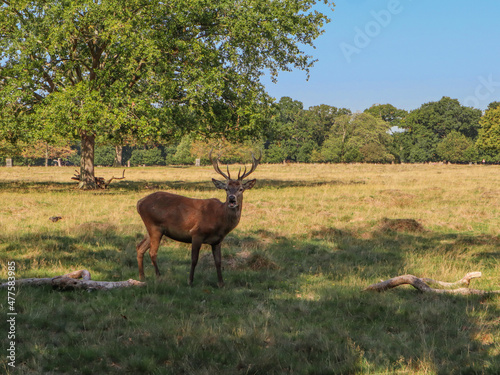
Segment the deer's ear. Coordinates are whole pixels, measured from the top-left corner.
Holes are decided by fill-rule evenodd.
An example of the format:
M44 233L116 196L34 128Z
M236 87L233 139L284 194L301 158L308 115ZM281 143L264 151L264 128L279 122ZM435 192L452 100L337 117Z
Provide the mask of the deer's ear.
M213 182L216 188L225 190L227 186L226 183L212 178L212 182Z
M251 179L253 180L250 180L246 182L242 185L245 190L253 188L256 182L256 179Z

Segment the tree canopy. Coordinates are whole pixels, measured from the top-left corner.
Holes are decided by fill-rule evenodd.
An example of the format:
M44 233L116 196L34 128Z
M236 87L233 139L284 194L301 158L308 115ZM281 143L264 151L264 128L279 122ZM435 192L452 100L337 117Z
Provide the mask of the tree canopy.
M375 104L363 112L368 113L375 117L381 118L383 120L391 124L392 127L397 126L399 127L402 120L407 116L408 112L404 110L397 108L390 104Z
M441 100L424 104L419 108L410 112L402 122L400 126L406 130L404 135L407 148L403 159L413 162L438 161L438 156L436 147L450 132L455 131L475 141L478 135L479 123L481 116L481 110L463 106L456 100L445 96Z
M55 0L35 1L12 0L0 6L1 57L0 68L0 132L3 137L10 140L33 138L50 142L53 134L78 137L82 144L82 187L93 187L93 159L95 142L119 144L130 138L142 141L156 141L177 138L187 133L196 133L206 137L223 136L229 139L242 139L257 133L266 119L265 113L270 99L259 79L267 71L274 80L280 71L293 69L310 70L314 59L301 50L301 46L311 44L321 34L324 23L329 21L326 15L314 10L315 0L295 1L250 0L242 1L175 0L168 2L156 0L104 0L97 2L89 0Z
M269 162L280 162L285 161L310 162L315 150L316 152L322 146L329 131L338 116L352 113L347 109L324 105L310 107L309 109L305 110L302 103L289 97L282 97L279 102L273 106L273 117L270 123L265 136L266 157Z
M492 161L500 162L500 106L492 106L491 109L487 110L480 121L481 125L477 142L478 148L486 153L488 158Z
M122 159L117 160L118 146L101 144L96 148L95 159L98 165L119 165L123 162L129 162L133 165L152 165L193 164L196 158L208 164L207 153L214 146L223 151L224 163L245 163L250 152L262 150L262 161L267 163L296 162L373 162L377 163L446 161L462 163L483 161L497 164L500 160L498 128L500 107L493 106L479 119L479 132L476 140L456 130L446 131L444 137L435 144L431 144L433 132L415 134L407 130L394 130L393 124L398 121L404 122L406 118L393 120L380 114L380 109L374 117L368 111L352 114L349 109L325 105L314 106L304 109L303 103L284 96L279 102L272 104L270 120L263 133L244 142L234 141L221 137L207 141L192 134L185 135L180 139L166 144L128 145L122 148ZM66 162L79 164L76 154L80 147L66 138L54 136L51 143L18 141L15 147L4 140L0 140L0 158L14 156L14 164L43 165L44 159L67 158ZM430 125L423 121L420 125L424 129ZM383 108L395 107L387 103ZM397 113L407 112L396 108Z
M362 113L353 115L343 115L338 117L330 130L329 135L320 152L324 161L339 162L390 162L394 160L394 156L390 154L387 148L390 142L389 127L391 126L386 122L367 113Z

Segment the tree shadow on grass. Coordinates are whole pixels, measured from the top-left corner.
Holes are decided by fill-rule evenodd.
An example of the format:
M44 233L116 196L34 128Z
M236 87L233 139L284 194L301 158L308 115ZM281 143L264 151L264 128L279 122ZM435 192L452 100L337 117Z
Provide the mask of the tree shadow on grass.
M70 236L58 233L42 234L28 234L13 239L0 235L0 244L4 244L0 253L0 262L16 261L17 278L38 277L53 277L58 275L46 273L45 269L58 268L65 269L69 272L84 268L102 275L97 279L113 281L120 280L125 276L129 277L131 267L136 268L136 263L127 255L135 248L135 244L139 242L140 235L125 235L117 232L117 228L111 224L97 223L86 223L76 227L71 231L75 234Z
M489 271L500 258L500 241L499 237L419 232L374 231L370 238L361 238L353 232L326 227L312 233L308 238L297 240L277 237L257 251L279 266L278 270L266 268L262 270L266 275L266 285L269 290L278 290L289 298L279 298L273 301L278 324L286 325L286 320L300 333L291 338L293 350L302 351L303 361L322 363L332 358L325 352L327 346L340 362L329 370L352 373L358 371L412 371L426 373L478 373L495 374L500 372L499 338L497 327L499 312L497 297L424 294L408 286L382 293L363 292L363 288L375 282L409 272L407 255L435 258L438 263L441 256L457 269L477 265L478 269L464 271L481 271L481 267L489 266ZM237 282L241 285L254 285L260 281L257 274L254 280L246 274L246 280ZM269 232L259 231L254 234L257 239L273 236ZM420 270L417 276L439 278ZM477 247L471 257L465 257L471 246ZM242 248L252 236L239 240ZM314 332L316 340L306 337L308 332ZM326 368L319 366L314 371L325 372ZM343 360L351 364L346 368L341 366ZM283 336L275 339L284 341Z
M61 190L62 191L67 191L68 189L77 188L77 186L75 183L67 182L42 182L20 181L17 180L13 181L4 180L0 182L0 192L19 192L42 191L52 192Z
M500 313L496 297L459 296L423 294L411 288L401 288L377 294L362 291L368 284L412 270L407 255L435 258L432 263L437 262L440 256L453 267L462 268L461 263L481 267L493 267L500 257L499 237L383 230L375 230L369 236L325 226L302 238L287 238L264 228L248 234L231 233L223 247L224 272L227 288L220 290L216 288L216 276L210 251L205 247L195 277L195 286L188 288L185 282L190 263L188 245L176 252L169 241L161 246L158 260L160 268L166 276L147 289L108 292L109 306L94 308L115 311L115 315L105 315L100 319L110 319L115 316L122 336L135 345L120 345L120 356L113 351L113 346L97 346L100 366L111 374L139 364L126 364L139 345L148 349L142 354L155 369L168 364L170 373L183 373L196 365L201 369L220 369L220 373L367 373L414 372L443 374L474 373L497 374L500 369L497 326ZM0 261L15 260L26 271L53 264L71 270L81 265L101 274L101 279L113 280L124 279L136 274L135 244L143 237L140 233L123 235L123 230L109 224L87 224L75 228L74 236L30 234L17 239L0 237L3 248ZM75 298L73 312L68 300L64 311L71 317L87 305L94 306L96 297L84 295ZM90 324L83 329L72 328L89 342L95 335L106 336L108 331L94 331ZM148 263L146 273L151 278L153 268ZM110 340L116 340L118 333L112 330ZM122 368L105 367L117 362ZM163 344L156 349L152 342Z
M140 192L151 193L158 191L180 190L197 192L204 191L216 191L210 178L205 181L185 181L181 180L171 181L162 181L158 180L144 181L120 181L113 183L106 189L99 189L86 191L78 189L77 184L73 182L42 182L20 181L0 181L0 191L5 193L10 192L24 193L41 192L53 193L59 191L67 192L72 190L89 195L119 195L128 192ZM270 190L297 187L311 187L341 185L351 185L364 184L364 181L344 181L340 180L320 181L310 181L300 180L296 181L272 179L257 179L257 183L253 189L263 189Z

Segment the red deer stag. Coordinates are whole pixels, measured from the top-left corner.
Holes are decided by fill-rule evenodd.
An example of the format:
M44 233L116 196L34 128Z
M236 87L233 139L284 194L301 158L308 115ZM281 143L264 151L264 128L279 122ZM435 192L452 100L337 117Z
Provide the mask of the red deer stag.
M246 166L241 176L239 170L237 179L231 179L228 167L227 175L219 169L219 159L212 158L210 150L209 157L216 172L224 177L226 181L212 180L216 188L226 190L226 201L222 202L216 198L208 199L194 199L166 192L155 192L138 201L137 209L146 227L148 234L136 247L140 279L144 281L143 258L145 253L149 248L149 254L157 276L161 275L157 265L157 253L162 236L164 235L174 240L192 244L191 257L191 267L188 284L192 285L200 250L202 243L211 245L217 273L219 287L224 286L221 269L221 244L226 235L234 229L240 221L244 191L253 187L257 183L255 179L243 182L244 179L254 172L261 158L257 159L252 153L252 167L247 173Z

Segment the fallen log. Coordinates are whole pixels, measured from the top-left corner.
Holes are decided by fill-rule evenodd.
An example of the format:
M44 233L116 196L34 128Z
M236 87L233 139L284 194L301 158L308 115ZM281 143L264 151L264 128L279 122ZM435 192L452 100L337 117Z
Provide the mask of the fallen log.
M63 290L73 290L78 289L89 290L107 290L115 288L119 288L135 286L145 286L146 283L131 279L124 281L119 281L115 282L111 281L97 281L91 280L90 272L86 270L79 270L63 275L50 278L37 278L19 279L14 282L16 286L21 285L38 286L51 285L53 288ZM12 285L7 282L0 285L0 288L6 288Z
M449 289L461 285L469 286L471 280L475 278L479 278L482 276L481 272L472 272L467 274L459 281L452 283L444 282L426 278L420 278L413 275L402 275L370 285L363 290L368 291L382 292L402 285L410 285L422 292L428 292L445 294L476 295L500 294L500 290L490 291L471 289L464 287L453 289ZM435 284L448 289L432 288L429 284Z

